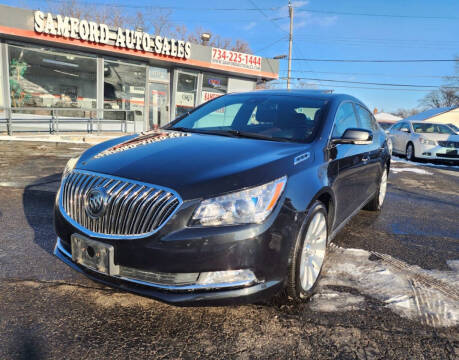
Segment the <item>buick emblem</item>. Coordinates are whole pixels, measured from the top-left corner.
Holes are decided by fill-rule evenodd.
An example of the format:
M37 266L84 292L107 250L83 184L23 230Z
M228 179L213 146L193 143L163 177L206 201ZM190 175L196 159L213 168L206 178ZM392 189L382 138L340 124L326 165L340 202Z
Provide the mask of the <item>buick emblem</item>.
M94 219L102 216L105 211L108 198L108 195L106 191L103 187L95 187L88 192L85 199L85 210L88 216Z

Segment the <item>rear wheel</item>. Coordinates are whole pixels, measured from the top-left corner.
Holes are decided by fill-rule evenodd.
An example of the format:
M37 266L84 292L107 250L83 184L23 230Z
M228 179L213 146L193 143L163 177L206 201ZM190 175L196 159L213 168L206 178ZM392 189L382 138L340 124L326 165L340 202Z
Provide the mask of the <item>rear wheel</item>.
M376 194L364 208L365 210L374 211L380 211L384 202L385 196L386 196L387 186L388 170L387 166L385 166L380 179L379 188Z
M415 161L416 160L415 156L415 152L414 145L412 143L408 143L406 150L406 156L407 160L411 161Z
M292 261L289 270L289 276L287 289L288 295L293 301L297 302L306 300L313 294L321 275L322 269L326 254L328 234L327 212L323 203L316 201L312 207L306 220L302 230L297 238L293 248Z

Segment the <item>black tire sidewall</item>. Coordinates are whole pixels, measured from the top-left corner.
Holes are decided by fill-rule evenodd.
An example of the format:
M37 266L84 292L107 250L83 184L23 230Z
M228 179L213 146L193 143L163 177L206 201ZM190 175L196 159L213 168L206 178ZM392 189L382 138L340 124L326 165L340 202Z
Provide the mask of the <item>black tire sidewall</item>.
M414 153L415 155L415 151L414 146L412 143L408 143L407 148L406 154L407 153L408 155L408 149L411 145L412 150L411 155L409 158L407 155L407 159L411 161L413 161L415 158Z
M294 285L295 289L290 289L295 291L291 295L295 300L299 301L308 299L314 292L322 273L323 266L327 253L329 228L328 227L328 218L326 208L322 202L316 201L309 211L308 215L304 221L300 231L296 240L294 255L294 267L293 279L290 279L290 286ZM304 291L301 286L300 272L301 254L306 237L306 234L309 228L312 219L317 212L322 212L325 218L327 233L327 245L325 249L325 257L315 283L310 290Z

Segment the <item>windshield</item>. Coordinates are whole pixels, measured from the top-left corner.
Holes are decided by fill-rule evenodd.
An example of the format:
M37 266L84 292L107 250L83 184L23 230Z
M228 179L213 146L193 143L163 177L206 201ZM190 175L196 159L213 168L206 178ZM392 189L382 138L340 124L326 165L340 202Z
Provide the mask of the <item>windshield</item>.
M453 130L449 127L445 125L441 124L427 123L413 123L412 125L415 132L418 133L431 133L448 134L453 135L455 134Z
M327 100L311 99L303 96L260 94L237 94L222 96L205 104L167 128L187 131L246 137L250 137L271 140L307 142L312 141L322 120L321 111Z
M382 122L378 122L379 126L383 129L386 130L390 128L393 124L394 123Z

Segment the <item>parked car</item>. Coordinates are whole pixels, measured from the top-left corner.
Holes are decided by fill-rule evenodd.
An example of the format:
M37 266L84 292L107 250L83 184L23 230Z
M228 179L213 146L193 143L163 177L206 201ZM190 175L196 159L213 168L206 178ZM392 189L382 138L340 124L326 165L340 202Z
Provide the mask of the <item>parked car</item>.
M459 136L448 126L444 124L430 123L422 121L417 121L411 120L409 121L403 121L399 122L390 128L389 135L392 141L393 148L393 152L401 155L405 155L407 159L413 161L418 158L457 161L459 161Z
M202 105L159 130L114 139L90 148L77 159L72 159L65 169L55 205L55 229L58 236L54 254L75 269L103 283L175 304L220 304L252 302L268 298L284 289L292 301L303 301L312 294L320 277L328 245L340 229L363 207L375 211L380 210L385 198L390 157L386 136L364 104L351 96L297 91L277 90L224 95Z

